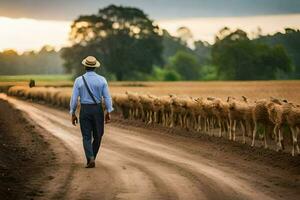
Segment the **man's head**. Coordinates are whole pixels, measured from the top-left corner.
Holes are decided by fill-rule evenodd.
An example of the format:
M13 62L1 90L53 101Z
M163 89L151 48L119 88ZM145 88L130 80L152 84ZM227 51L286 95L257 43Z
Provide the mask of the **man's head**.
M100 63L96 58L92 56L89 56L85 58L82 62L82 63L85 67L87 72L88 71L94 71L96 67L97 68L100 67Z

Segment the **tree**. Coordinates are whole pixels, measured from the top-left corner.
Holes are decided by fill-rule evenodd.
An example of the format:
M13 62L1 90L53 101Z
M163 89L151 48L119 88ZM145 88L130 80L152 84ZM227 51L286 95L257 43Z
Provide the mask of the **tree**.
M198 62L196 57L191 54L182 51L178 51L174 56L170 58L170 61L168 67L175 70L183 79L184 80L197 80L201 77L199 77L200 66Z
M81 16L73 22L71 27L70 40L72 42L73 46L69 48L65 48L62 55L65 61L66 68L70 71L75 68L76 74L80 73L79 69L83 68L80 65L82 58L88 55L94 55L100 60L106 72L115 74L118 80L130 79L131 75L135 73L142 73L146 74L151 72L153 64L161 64L162 60L161 56L162 50L162 40L160 28L156 25L147 16L144 12L136 8L111 5L105 8L100 9L98 13L94 15L89 15Z
M53 47L47 45L42 48L39 52L29 51L23 53L19 55L13 50L7 50L0 53L0 75L9 75L30 74L57 74L64 73L64 70L62 60L60 57L60 53L55 51Z
M193 35L190 29L186 27L182 27L178 28L176 32L178 36L178 37L183 45L187 46L194 47L194 42Z
M275 79L278 72L279 71L286 73L291 71L291 66L289 58L284 50L281 46L273 47L254 41L250 40L245 32L241 30L237 30L233 32L228 33L228 30L226 28L226 34L219 33L222 37L216 37L216 42L213 46L212 51L212 58L213 64L217 66L217 74L220 79L247 80L252 80ZM224 32L224 28L222 31Z
M286 28L284 33L279 33L281 32L276 33L273 35L260 36L256 41L262 43L272 46L275 46L282 45L291 59L293 65L294 65L295 69L293 73L294 74L290 74L290 78L296 79L300 79L300 30L295 30L290 28Z

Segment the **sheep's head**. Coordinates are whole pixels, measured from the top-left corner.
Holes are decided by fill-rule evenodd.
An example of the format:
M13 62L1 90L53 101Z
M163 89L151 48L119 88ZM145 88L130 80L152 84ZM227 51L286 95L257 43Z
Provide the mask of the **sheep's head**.
M281 105L282 105L281 99L280 101L279 99L272 97L270 97L270 101L273 103L275 103Z
M227 101L228 102L233 101L231 100L236 100L236 98L231 96L228 96Z
M195 101L199 103L200 103L204 100L203 99L202 97L198 97L200 98L196 98Z
M229 109L232 110L234 110L236 106L236 102L231 102L229 105Z
M244 96L242 96L244 102L248 103L248 98Z
M216 99L215 97L207 97L207 100L212 101Z

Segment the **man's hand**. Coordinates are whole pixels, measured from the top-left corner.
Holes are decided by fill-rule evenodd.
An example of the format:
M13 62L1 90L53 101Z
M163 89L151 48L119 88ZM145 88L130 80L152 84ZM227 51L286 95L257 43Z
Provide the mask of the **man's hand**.
M73 125L76 126L77 123L78 125L78 119L76 115L74 114L72 114L72 119L71 120Z
M110 113L107 112L105 116L105 123L110 123L111 119Z

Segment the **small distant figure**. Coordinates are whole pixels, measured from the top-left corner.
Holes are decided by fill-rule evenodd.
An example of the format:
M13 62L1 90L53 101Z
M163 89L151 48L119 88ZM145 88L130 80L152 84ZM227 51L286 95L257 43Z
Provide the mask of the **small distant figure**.
M31 79L29 82L29 86L30 88L35 87L35 80Z

